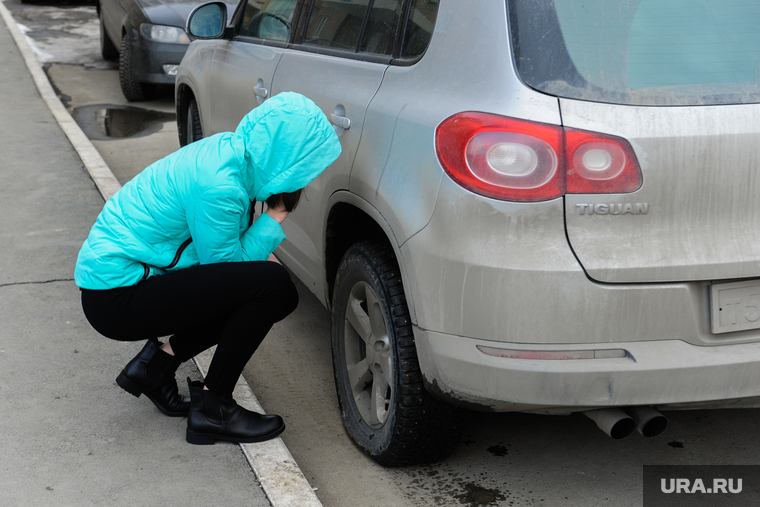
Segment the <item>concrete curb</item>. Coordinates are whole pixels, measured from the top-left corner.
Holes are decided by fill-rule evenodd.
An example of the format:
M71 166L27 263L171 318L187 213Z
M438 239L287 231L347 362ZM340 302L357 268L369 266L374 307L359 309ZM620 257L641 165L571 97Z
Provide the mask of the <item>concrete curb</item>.
M240 444L243 451L273 507L287 506L308 507L321 507L322 505L281 438L277 438L266 442L251 444ZM240 376L233 392L235 400L243 407L249 410L264 413L264 411L244 378ZM196 356L194 360L200 372L205 377L215 349L210 349Z
M60 101L27 41L4 3L0 0L0 13L18 48L41 96L82 161L105 202L122 187L105 161ZM321 503L280 437L266 442L254 444L240 444L241 448L273 507L322 507ZM265 413L242 375L241 375L234 391L234 396L241 406L247 409ZM207 351L193 359L204 378L214 352Z

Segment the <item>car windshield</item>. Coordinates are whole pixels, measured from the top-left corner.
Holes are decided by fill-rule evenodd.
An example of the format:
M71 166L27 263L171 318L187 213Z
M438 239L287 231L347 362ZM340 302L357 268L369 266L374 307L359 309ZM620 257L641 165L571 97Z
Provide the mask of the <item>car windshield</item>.
M562 97L602 102L637 105L698 105L760 103L760 2L752 0L508 0L514 58L520 78L528 85L542 92Z

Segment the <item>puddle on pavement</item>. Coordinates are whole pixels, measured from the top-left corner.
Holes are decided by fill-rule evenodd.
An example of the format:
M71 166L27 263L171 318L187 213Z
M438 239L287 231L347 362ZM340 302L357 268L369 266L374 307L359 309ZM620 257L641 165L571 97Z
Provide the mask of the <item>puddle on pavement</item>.
M108 140L141 137L160 131L164 123L176 121L176 114L144 109L130 106L104 105L91 105L75 108L72 112L72 116L88 137L93 140Z

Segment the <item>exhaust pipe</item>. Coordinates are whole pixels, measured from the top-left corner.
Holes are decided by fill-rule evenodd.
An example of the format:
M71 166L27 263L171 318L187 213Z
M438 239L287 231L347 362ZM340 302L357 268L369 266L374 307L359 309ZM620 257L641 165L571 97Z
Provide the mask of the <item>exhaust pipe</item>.
M642 435L648 438L654 437L664 432L668 425L668 421L666 417L653 408L645 406L624 408L624 411L633 418L636 426L636 430Z
M634 419L621 410L616 408L609 408L582 412L587 416L593 420L601 430L614 439L622 439L630 435L634 430L636 426Z

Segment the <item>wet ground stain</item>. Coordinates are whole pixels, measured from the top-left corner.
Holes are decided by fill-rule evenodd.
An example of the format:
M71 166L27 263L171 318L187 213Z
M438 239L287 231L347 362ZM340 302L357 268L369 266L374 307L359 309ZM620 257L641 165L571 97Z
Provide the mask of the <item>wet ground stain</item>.
M503 457L507 455L508 451L506 447L502 445L495 445L488 448L487 447L487 451L493 454L498 457Z
M484 486L480 480L488 478L482 476L474 477L469 474L454 473L450 470L446 472L425 467L420 467L413 471L408 469L408 476L413 478L410 483L412 490L406 493L411 505L426 506L452 506L456 505L470 507L490 506L495 507L512 505L514 498L509 490L503 490ZM523 495L518 495L519 499L524 499Z
M510 485L495 480L487 470L468 470L461 468L455 471L446 462L427 465L420 465L399 470L406 478L409 490L405 492L410 506L423 507L463 506L468 507L508 507L520 505L543 505L543 499L537 498L525 483L526 478L520 474L511 478ZM503 463L504 456L519 455L520 451L516 451L507 444L499 443L489 447L480 447L479 453L490 455L493 463ZM470 440L470 445L476 444L475 440ZM518 491L512 491L511 486L516 487Z
M176 121L176 114L144 109L130 106L104 105L91 105L75 108L72 112L72 116L90 140L108 140L141 137L160 131L164 123Z
M461 504L473 507L488 505L497 505L496 502L504 501L506 498L502 493L495 489L488 489L473 483L464 484L465 492L455 496L460 502Z

